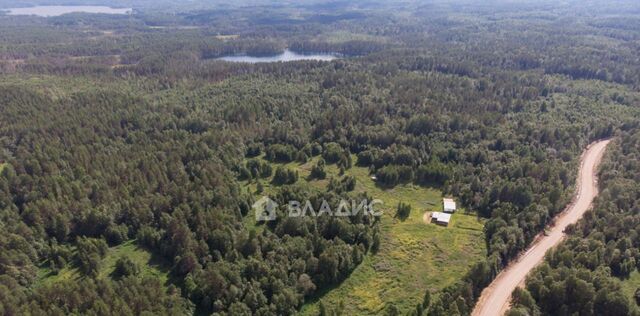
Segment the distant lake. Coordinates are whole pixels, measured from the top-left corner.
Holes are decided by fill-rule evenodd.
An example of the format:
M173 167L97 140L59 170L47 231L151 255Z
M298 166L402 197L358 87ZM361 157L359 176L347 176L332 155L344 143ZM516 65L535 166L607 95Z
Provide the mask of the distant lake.
M34 15L44 17L58 16L70 13L91 13L114 14L126 14L131 13L132 9L128 8L112 8L104 6L35 6L33 7L16 8L6 9L0 9L2 11L7 11L7 15Z
M238 56L226 56L217 59L231 62L248 63L257 63L280 62L284 62L306 60L326 61L330 61L339 58L337 54L299 54L289 50L286 50L282 53L274 56L258 57L242 55Z

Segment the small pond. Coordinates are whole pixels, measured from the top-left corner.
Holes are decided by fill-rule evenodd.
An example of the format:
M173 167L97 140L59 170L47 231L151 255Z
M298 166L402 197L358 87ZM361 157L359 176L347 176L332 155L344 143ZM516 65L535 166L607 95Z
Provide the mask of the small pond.
M286 50L282 53L274 56L258 57L242 55L236 56L226 56L217 59L231 62L248 63L257 63L280 62L307 60L326 61L331 61L340 57L336 54L328 54L324 53L320 54L301 54L288 50Z

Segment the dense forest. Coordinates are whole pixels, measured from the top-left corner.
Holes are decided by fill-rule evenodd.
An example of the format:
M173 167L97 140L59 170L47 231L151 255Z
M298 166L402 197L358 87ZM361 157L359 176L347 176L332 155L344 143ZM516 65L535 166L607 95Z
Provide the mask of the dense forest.
M426 315L469 315L481 290L571 201L580 152L593 140L615 136L620 139L601 174L603 193L594 212L572 230L572 238L552 254L517 296L513 314L629 314L631 302L619 295L615 279L627 277L640 262L635 230L638 132L640 8L630 0L596 11L597 0L582 4L495 3L491 6L412 1L403 6L395 2L331 3L320 1L292 6L259 3L254 6L169 12L140 6L132 16L73 14L47 18L0 15L0 315L145 314L290 315L348 278L366 256L375 256L381 242L380 223L370 216L301 218L280 216L273 222L255 224L251 206L260 196L265 178L274 189L267 195L282 206L291 200L310 200L318 209L321 202L355 197L355 179L348 170L364 166L383 189L409 184L437 188L486 221L483 231L487 258L473 264L465 276L433 294L425 288L425 302L409 310L400 310L390 301L380 313ZM130 241L167 263L167 282L142 274L140 265L121 257L107 279L101 276L109 249ZM300 53L333 52L343 57L330 62L230 63L216 59L228 55L273 55L287 48ZM317 159L309 179L325 179L330 165L341 171L322 191L305 186L298 172L284 166ZM416 211L402 204L390 206L402 217ZM321 314L341 314L340 306L322 306ZM64 278L69 268L78 269L81 277ZM258 193L242 185L258 182ZM58 282L42 281L59 274Z
M594 208L577 224L569 230L570 238L556 249L548 253L545 263L534 271L527 280L526 289L518 290L514 293L514 307L508 315L569 315L573 314L588 315L639 315L638 300L630 301L621 290L621 281L629 278L631 274L639 268L640 254L638 250L638 217L640 193L637 183L640 178L638 163L640 132L623 133L613 146L600 170L599 183L602 192L595 203Z

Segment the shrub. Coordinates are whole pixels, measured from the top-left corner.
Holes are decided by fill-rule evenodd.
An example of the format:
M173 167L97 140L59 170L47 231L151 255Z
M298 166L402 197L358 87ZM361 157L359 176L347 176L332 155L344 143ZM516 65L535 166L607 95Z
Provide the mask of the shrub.
M127 257L121 257L116 261L115 268L113 272L113 277L119 278L137 275L140 273L140 269L138 265L129 258Z
M295 171L281 167L277 167L272 183L276 184L277 185L292 184L296 182L298 178L298 173Z
M401 202L398 204L397 211L395 217L400 219L403 220L404 220L409 217L411 210L411 205Z
M312 167L310 177L313 179L322 179L326 178L326 171L324 170L325 166L325 162L322 158Z

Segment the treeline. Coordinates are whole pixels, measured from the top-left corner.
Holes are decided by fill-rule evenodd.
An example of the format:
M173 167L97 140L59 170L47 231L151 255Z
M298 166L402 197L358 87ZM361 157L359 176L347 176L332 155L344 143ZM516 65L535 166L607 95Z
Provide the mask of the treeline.
M640 169L637 162L640 155L640 132L632 131L623 134L609 145L605 160L600 168L599 177L600 194L595 200L593 210L588 212L582 220L568 229L569 239L548 253L543 264L534 270L527 280L525 289L514 291L513 307L508 315L567 315L571 314L590 315L636 315L640 313L636 305L636 300L632 300L622 292L620 283L628 279L631 273L637 271L640 266L639 238L637 233L639 228L640 192L637 182L640 177Z
M224 41L215 41L210 45L204 44L200 51L201 56L206 59L215 58L232 55L267 56L273 56L281 53L286 49L286 44L284 41L273 39L248 38L223 42Z
M289 43L289 49L296 52L303 53L330 53L339 54L345 56L361 56L381 51L389 46L382 43L373 41L351 40L337 43L332 43L313 41L307 41L293 42Z

